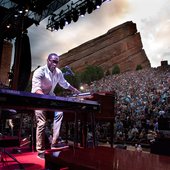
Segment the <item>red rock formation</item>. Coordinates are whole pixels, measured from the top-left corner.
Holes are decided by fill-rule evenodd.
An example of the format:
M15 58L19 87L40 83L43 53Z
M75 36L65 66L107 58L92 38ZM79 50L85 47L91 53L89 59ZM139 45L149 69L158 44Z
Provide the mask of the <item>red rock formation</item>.
M140 35L136 28L136 24L131 21L130 21L118 26L111 29L105 34L87 42L77 47L62 55L61 56L60 63L60 67L64 67L64 66L68 65L76 72L80 72L84 70L87 66L88 65L101 66L105 71L110 70L114 67L115 64L118 64L122 73L123 72L130 70L135 70L137 65L141 65L143 67L141 68L151 67L150 63L144 51Z

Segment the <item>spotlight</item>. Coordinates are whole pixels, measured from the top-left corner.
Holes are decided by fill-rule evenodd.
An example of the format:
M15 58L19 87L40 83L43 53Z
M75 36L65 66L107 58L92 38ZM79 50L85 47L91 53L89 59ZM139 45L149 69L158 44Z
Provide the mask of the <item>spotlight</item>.
M72 13L72 17L74 22L78 22L77 21L79 17L79 13L75 8Z
M29 9L25 9L25 12L28 13Z
M71 14L66 14L65 19L65 24L67 25L71 23L72 17L71 19Z
M84 17L84 16L86 12L86 7L85 6L81 6L80 9L80 16L83 17Z
M87 10L88 14L92 13L92 12L94 9L94 3L92 1L88 0L87 5Z
M11 24L7 24L7 26L5 26L9 29L11 26Z
M18 17L18 13L15 13L14 16L16 19Z
M54 22L55 20L56 14L52 14L51 17L51 21Z
M93 10L99 9L102 4L102 3L107 2L112 0L76 0L73 2L72 0L70 5L69 6L68 4L66 9L62 9L58 14L51 14L51 18L50 16L48 20L47 29L48 29L52 31L65 28L64 27L64 26L70 24L73 20L73 22L77 22L79 18L79 16L83 16L82 17L86 14L86 11L89 15L90 14L94 11Z
M62 29L63 29L65 25L65 20L66 19L62 18L60 20L60 26L59 24L61 30Z
M20 9L19 12L21 14L24 12Z
M59 29L59 23L57 22L55 22L54 29L57 30Z
M95 5L97 9L99 9L102 3L102 0L96 0L96 1Z

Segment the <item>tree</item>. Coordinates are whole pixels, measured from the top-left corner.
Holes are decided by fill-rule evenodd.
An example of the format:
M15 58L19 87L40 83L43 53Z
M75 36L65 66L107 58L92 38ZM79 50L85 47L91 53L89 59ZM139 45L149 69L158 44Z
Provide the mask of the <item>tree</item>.
M142 70L142 67L139 63L136 67L136 70Z
M115 64L112 70L112 74L114 75L115 74L119 74L120 73L120 69L119 65Z
M80 78L81 76L81 81L82 83L86 83L88 84L92 82L93 81L101 79L103 76L104 78L104 72L102 68L98 66L87 66L84 72L82 72Z

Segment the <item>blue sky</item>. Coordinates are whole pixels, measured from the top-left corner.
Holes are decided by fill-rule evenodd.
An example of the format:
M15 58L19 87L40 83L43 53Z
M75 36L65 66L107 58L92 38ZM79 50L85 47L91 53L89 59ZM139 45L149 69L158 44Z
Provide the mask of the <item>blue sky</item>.
M112 1L103 3L100 9L94 11L90 14L86 14L84 18L80 18L76 23L72 22L71 24L65 26L63 30L52 32L46 29L47 19L43 19L38 26L33 26L28 29L28 34L30 39L32 59L32 70L36 68L38 65L42 65L46 64L46 60L48 53L55 52L60 55L67 52L72 49L80 45L105 33L110 29L127 21L131 21L137 24L137 28L138 32L140 32L144 50L145 50L147 56L151 63L151 66L154 67L160 66L160 62L163 60L167 60L170 65L170 33L169 35L170 27L170 0L110 0Z

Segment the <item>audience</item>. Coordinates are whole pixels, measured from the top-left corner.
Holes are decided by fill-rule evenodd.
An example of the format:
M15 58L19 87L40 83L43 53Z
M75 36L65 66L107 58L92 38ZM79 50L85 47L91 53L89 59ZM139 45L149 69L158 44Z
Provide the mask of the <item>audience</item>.
M85 90L93 92L99 92L104 91L106 92L115 91L117 95L116 97L117 101L115 106L117 110L115 114L115 125L114 129L115 141L121 141L124 137L126 142L150 142L155 136L158 132L158 118L161 116L165 116L169 114L170 106L168 99L170 96L170 68L163 68L149 68L136 71L131 71L120 74L107 76L102 79L98 81L92 82L90 86Z

